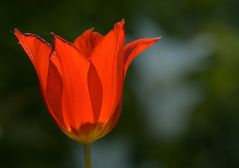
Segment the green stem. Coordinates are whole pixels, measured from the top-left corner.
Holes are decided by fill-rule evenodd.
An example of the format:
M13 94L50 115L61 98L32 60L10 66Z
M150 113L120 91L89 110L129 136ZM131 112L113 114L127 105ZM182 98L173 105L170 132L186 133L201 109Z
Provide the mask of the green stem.
M90 148L90 144L84 144L84 149L85 163L85 168L91 168L91 159Z

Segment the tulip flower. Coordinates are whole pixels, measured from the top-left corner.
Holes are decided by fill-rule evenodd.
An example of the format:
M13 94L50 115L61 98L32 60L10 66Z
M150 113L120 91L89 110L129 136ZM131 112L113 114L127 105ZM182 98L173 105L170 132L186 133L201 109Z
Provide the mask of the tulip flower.
M129 65L136 56L144 50L154 44L160 38L146 38L137 40L125 45L125 35L124 20L115 24L114 29L104 36L96 32L91 29L87 30L72 43L67 41L52 32L54 39L53 47L48 43L34 34L22 33L16 28L15 34L24 50L30 59L38 76L43 98L48 110L56 123L63 132L72 139L84 144L89 144L104 136L112 130L118 121L121 111L123 85Z

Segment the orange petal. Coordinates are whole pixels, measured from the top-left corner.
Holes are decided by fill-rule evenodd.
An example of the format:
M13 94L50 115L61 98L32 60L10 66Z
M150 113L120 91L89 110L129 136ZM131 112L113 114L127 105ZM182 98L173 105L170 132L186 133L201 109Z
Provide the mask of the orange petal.
M129 66L132 61L138 54L142 52L146 49L152 45L160 39L160 37L156 37L158 38L146 38L137 40L130 43L125 46L124 51L124 76L126 76L126 73Z
M103 95L102 106L99 122L106 123L109 119L114 111L115 108L119 102L121 98L123 86L123 49L125 38L124 24L124 20L115 24L114 29L107 34L99 43L95 48L92 54L91 60L97 71L102 84L103 91Z
M47 79L48 68L49 62L49 57L51 53L52 49L50 45L39 37L33 34L25 34L21 33L18 29L15 29L15 34L24 50L26 52L32 63L33 64L38 76L43 92L45 92L46 85Z
M87 56L85 57L90 57L93 50L98 43L102 40L103 36L100 34L96 32L93 32L93 29L88 29L90 30L87 30L80 36L74 41L74 45L81 51L82 55Z
M46 95L44 98L49 111L52 116L58 125L58 126L64 130L68 129L67 128L64 122L62 107L62 102L63 86L63 82L61 77L57 66L54 60L56 60L55 52L52 53L49 65L48 77L46 89Z
M106 135L107 134L114 128L118 121L122 111L122 101L120 101L118 105L115 108L113 113L112 114L112 115L108 121L106 125L105 123L104 129L102 130L97 138L98 139Z
M68 131L70 131L72 126L74 129L78 129L80 125L88 122L93 123L93 115L88 88L87 77L90 65L90 63L87 58L80 54L77 48L68 42L64 40L58 36L54 35L54 39L56 56L59 60L63 84L62 104L63 116L65 122L68 127Z
M88 73L88 84L89 92L91 100L92 110L93 108L94 119L94 121L96 124L100 115L102 103L103 94L102 85L98 74L93 64L91 63Z

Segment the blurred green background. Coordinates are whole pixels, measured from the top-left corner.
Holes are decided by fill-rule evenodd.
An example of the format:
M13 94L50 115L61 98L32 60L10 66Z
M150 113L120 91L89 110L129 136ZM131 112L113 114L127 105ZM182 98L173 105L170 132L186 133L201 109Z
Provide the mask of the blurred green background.
M0 147L0 168L72 168L83 167L82 145L68 139L56 126L45 108L40 94L37 77L31 63L13 35L14 28L18 27L21 31L34 33L39 35L50 42L52 38L49 32L54 32L71 42L87 28L95 27L95 30L104 34L112 28L114 23L125 17L128 42L143 37L153 37L161 35L162 39L154 46L139 56L133 63L128 73L125 83L123 112L119 122L114 130L107 136L95 143L92 148L93 164L95 168L233 168L239 167L239 9L239 0L125 0L118 1L98 0L23 0L19 1L9 0L0 0Z

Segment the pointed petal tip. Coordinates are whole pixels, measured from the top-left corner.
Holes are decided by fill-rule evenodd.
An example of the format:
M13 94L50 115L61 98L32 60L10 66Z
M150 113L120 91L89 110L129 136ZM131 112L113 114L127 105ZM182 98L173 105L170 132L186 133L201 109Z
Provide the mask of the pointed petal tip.
M55 39L61 40L65 42L69 42L63 38L55 33L54 32L50 32L50 33L53 37L55 41Z
M53 45L55 49L56 45L56 44L58 40L61 41L65 42L65 40L58 35L53 32L50 32L50 33L53 37Z
M21 32L18 28L15 28L13 32L14 34L18 39L25 35L25 34Z
M162 38L161 36L157 36L159 37L150 38L148 39L152 39L150 40L156 42Z
M55 49L56 45L61 44L66 44L72 47L78 51L80 52L80 51L74 44L70 42L58 35L53 32L51 32L51 35L53 35L53 45Z
M114 26L116 27L117 26L122 26L122 28L125 24L125 19L124 18L122 19L120 20L122 21L116 22Z
M113 30L116 31L123 31L124 33L124 37L126 35L125 22L123 18L121 21L115 23L114 26Z
M57 33L51 32L50 33L53 37L54 41L56 38L62 38L56 34Z
M88 33L92 33L94 31L94 27L92 27L88 29L81 34Z
M18 28L15 28L13 32L13 33L18 40L18 44L20 44L20 40L19 39L21 38L22 34Z
M154 39L157 41L161 39L163 37L159 36Z
M150 41L155 43L156 42L160 40L161 38L161 36L157 36L159 37L151 38L151 40Z
M19 29L17 28L15 28L13 32L15 35L19 33L21 33Z
M20 43L21 41L21 39L28 38L28 37L32 37L37 39L51 47L51 44L50 44L45 40L39 36L35 34L29 33L23 33L17 28L15 28L13 34L14 32L14 34L18 39Z
M53 37L53 41L55 42L53 42L55 45L56 40L61 40L65 42L67 41L55 33L54 32L50 32L50 33Z

